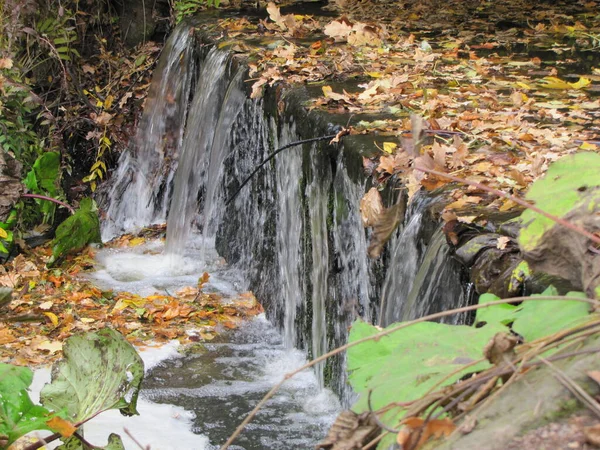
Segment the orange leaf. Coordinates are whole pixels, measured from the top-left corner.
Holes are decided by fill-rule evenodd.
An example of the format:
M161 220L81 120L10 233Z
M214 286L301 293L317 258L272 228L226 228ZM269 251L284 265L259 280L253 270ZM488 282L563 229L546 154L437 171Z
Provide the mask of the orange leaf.
M448 436L457 428L450 418L438 419L433 419L424 424L424 420L418 417L410 417L403 420L402 423L404 426L397 436L397 443L404 448L409 448L413 450L417 450L421 447L432 437L437 439Z
M69 437L73 435L78 429L70 422L59 417L56 416L46 422L47 425L54 431L60 433L64 437Z

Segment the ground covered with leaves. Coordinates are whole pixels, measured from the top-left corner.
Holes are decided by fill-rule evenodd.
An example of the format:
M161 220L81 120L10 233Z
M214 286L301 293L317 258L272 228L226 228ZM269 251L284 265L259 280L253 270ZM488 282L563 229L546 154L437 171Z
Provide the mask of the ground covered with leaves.
M19 255L0 270L0 285L9 287L13 292L0 303L0 362L30 366L44 365L61 357L63 341L75 333L100 330L108 326L119 331L132 343L142 348L178 339L183 343L211 340L219 333L236 327L243 321L262 312L262 307L251 293L243 293L235 298L226 298L214 293L205 293L203 289L210 276L206 273L200 277L197 285L185 287L172 294L160 293L144 297L126 292L103 291L86 278L85 274L94 268L94 249L90 248L76 256L70 256L59 268L47 269L46 264L53 251L48 247L40 247L25 255ZM121 248L138 246L150 239L159 237L165 231L163 227L158 229L147 229L137 236L126 235L108 243L108 247Z
M409 197L422 187L431 190L449 183L447 178L410 169L415 164L518 194L547 169L549 163L567 154L583 150L599 151L600 145L600 62L597 57L600 46L600 19L597 2L484 2L360 2L340 0L327 8L339 14L338 18L301 14L302 8L291 8L296 13L284 14L276 4L267 5L268 19L239 18L220 20L218 28L225 36L220 45L250 56L253 97L261 97L263 86L278 83L305 83L315 98L308 107L324 109L332 113L348 115L352 133L386 136L379 157L365 161L365 169L381 182L391 177L400 178L408 188ZM493 197L479 188L453 190L447 209L449 217L473 205L486 204L502 212L517 206L512 200ZM463 213L465 222L478 219Z

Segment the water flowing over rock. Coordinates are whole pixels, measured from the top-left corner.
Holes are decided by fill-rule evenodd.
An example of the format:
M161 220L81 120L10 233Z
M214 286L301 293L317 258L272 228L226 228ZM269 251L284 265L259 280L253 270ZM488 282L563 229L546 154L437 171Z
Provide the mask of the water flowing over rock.
M368 236L362 224L359 204L370 183L362 169L360 146L350 137L334 147L325 142L295 146L280 153L255 174L231 202L226 202L271 151L299 140L330 134L340 129L332 117L306 113L301 107L302 102L292 94L269 91L263 100L251 100L244 87L244 67L222 50L194 50L201 60L196 70L189 29L178 28L168 43L159 66L133 151L123 156L110 191L112 199L104 226L104 237L165 218L168 209L166 253L186 255L189 238L201 228L206 241L214 242L217 250L230 266L244 274L239 289L251 289L264 305L268 319L280 330L286 349L301 348L313 359L346 342L349 325L358 317L386 324L419 316L467 301L460 275L460 266L452 261L440 227L427 213L434 199L421 195L412 202L405 222L393 236L380 260L368 259ZM353 397L346 384L343 353L315 366L318 386L331 386L347 405ZM160 97L173 91L169 101Z

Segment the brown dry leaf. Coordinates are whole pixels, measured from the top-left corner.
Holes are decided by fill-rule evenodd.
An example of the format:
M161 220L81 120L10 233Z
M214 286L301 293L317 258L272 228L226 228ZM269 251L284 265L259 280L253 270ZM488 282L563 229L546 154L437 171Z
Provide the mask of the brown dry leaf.
M484 355L489 362L495 365L502 365L504 364L515 355L514 347L518 344L518 337L506 333L498 332L486 345L483 350Z
M336 42L342 42L347 40L349 35L352 30L352 23L344 16L338 20L335 20L331 22L324 27L324 34L335 39Z
M0 69L11 69L13 66L13 60L9 58L0 58Z
M586 427L583 430L586 441L587 442L595 446L600 447L600 423L592 426Z
M423 419L416 417L411 417L401 421L404 426L397 436L397 442L401 447L413 450L417 450L421 447L432 437L436 439L449 436L456 428L455 424L449 418L429 420L426 424Z
M373 224L373 234L372 234L368 249L368 254L370 258L375 259L379 257L385 245L393 233L399 225L403 221L406 209L405 194L401 194L398 198L397 203L391 207L383 211L380 215L376 223Z
M501 250L504 250L509 242L510 242L510 238L506 236L501 236L503 237L498 238L496 247Z
M362 46L367 45L376 47L380 46L382 42L377 31L374 27L361 23L356 23L352 28L352 30L348 36L347 40L350 45L357 46Z
M11 343L17 340L15 336L11 330L7 328L0 328L0 345Z
M331 426L326 437L316 447L317 449L338 450L362 448L379 434L380 429L373 417L371 413L363 413L359 415L351 411L346 410L341 412Z
M336 101L344 101L348 103L352 103L349 97L345 94L340 94L333 92L332 88L329 86L323 86L322 89L323 95L327 98Z
M586 374L598 384L600 385L600 371L588 371Z
M380 193L377 189L373 187L363 197L360 202L360 208L363 225L365 227L373 227L379 220L381 215L385 208L384 208Z

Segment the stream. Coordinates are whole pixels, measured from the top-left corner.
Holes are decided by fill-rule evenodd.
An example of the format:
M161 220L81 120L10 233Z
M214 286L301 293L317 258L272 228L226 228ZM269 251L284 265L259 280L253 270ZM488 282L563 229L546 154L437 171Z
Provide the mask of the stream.
M307 362L305 352L284 345L283 337L262 314L233 331L223 329L215 339L192 347L185 353L168 352L164 361L153 363L144 380L141 396L143 402L142 415L152 416L167 404L179 407L177 415L182 415L193 433L207 437L206 442L199 439L192 444L174 444L179 438L167 432L164 437L154 435L150 443L143 425L137 428L137 439L156 450L173 448L206 449L218 448L271 387L280 381L286 373L300 367ZM186 286L195 285L203 272L208 270L211 276L203 291L218 293L225 301L239 293L243 281L239 272L227 266L218 255L211 243L195 233L188 239L185 253L181 256L163 253L164 242L156 240L137 247L122 249L104 249L97 253L98 269L91 276L92 280L103 289L149 295L156 292L172 292ZM240 437L234 448L245 449L302 449L312 447L322 438L340 410L339 400L330 390L321 388L313 370L306 370L284 384L283 388L261 411ZM110 420L101 426L91 423L93 436L99 437L101 429L109 430ZM120 432L119 420L113 424L112 431ZM149 422L147 428L154 426Z

